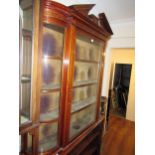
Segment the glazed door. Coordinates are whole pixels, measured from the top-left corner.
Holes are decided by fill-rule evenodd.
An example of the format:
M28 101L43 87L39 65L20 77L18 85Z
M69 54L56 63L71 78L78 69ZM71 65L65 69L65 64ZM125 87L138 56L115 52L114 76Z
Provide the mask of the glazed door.
M19 34L19 38L20 42L19 42L20 66L20 73L19 77L20 81L20 100L19 98L20 106L20 116L19 121L20 119L20 125L26 124L27 123L31 121L31 82L32 78L31 74L32 70L32 57L33 53L32 49L33 31L33 2L32 0L26 1L28 0L22 0L20 1L19 14L19 25L20 29Z
M69 138L71 139L78 135L80 133L85 129L87 128L96 121L97 103L97 98L98 86L99 76L100 64L101 54L103 50L103 45L99 42L93 38L84 36L85 35L77 34L76 43L75 57L74 68L74 77L72 89L72 95L71 112L70 125L70 129Z
M59 136L58 138L59 130L60 109L61 95L61 91L62 85L61 81L62 77L62 62L63 58L64 38L65 28L63 27L51 24L45 24L44 22L43 27L42 41L41 64L41 79L40 100L40 113L39 120L40 118L39 135L39 141L38 152L41 153L56 149L58 147L59 143Z

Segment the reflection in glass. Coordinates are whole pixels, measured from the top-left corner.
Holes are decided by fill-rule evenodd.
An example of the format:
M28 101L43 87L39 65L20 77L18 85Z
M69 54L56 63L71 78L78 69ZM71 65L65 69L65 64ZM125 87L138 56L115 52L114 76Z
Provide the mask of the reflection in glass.
M46 59L43 63L42 79L42 88L45 89L51 89L58 88L60 87L61 73L61 61L59 60L48 60L45 58Z
M29 121L30 117L30 110L31 86L31 75L32 57L32 40L33 22L33 9L32 0L24 0L20 1L19 11L20 15L19 14L20 20L19 24L20 32L19 31L20 37L19 45L20 53L20 90L20 122L21 124L26 122Z
M39 129L39 146L38 151L40 152L44 152L52 148L57 146L57 137L58 123L57 122L50 124L46 123L42 124Z
M97 105L93 104L92 105L78 112L71 115L70 131L70 138L77 135L80 132L90 125L92 123L95 121L96 108L95 106Z
M41 95L40 106L40 120L51 120L57 118L58 118L59 108L60 93L58 92L54 92L52 93L44 93Z
M43 29L43 52L44 56L62 56L63 48L63 41L64 33L64 29L60 27L52 25L45 25Z

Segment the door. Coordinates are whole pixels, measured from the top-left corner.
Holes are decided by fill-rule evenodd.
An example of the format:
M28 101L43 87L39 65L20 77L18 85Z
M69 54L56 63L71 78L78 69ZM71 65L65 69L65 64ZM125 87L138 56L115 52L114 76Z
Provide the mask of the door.
M99 41L93 37L87 36L77 32L76 43L75 57L74 66L74 76L72 88L72 98L70 116L71 114L70 123L69 138L70 140L77 136L78 135L96 121L97 110L97 106L98 94L99 83L100 69L101 54L103 50L103 44Z
M39 141L38 152L40 153L49 151L57 149L59 146L59 138L60 132L59 134L60 110L61 97L62 81L61 83L62 77L63 53L64 45L64 41L65 29L63 26L59 26L55 24L43 23L42 44L41 60L40 63L41 64L40 68L41 72L40 77L41 81L40 92L40 113L39 118L40 122L39 131Z

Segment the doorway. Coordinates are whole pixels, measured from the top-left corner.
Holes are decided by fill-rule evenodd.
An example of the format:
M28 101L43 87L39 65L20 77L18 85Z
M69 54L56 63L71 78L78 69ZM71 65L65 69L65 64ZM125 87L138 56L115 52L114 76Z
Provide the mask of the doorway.
M118 116L123 117L125 118L126 116L127 107L129 91L130 81L131 76L132 64L129 64L115 63L113 71L112 87L110 95L110 113L111 113Z

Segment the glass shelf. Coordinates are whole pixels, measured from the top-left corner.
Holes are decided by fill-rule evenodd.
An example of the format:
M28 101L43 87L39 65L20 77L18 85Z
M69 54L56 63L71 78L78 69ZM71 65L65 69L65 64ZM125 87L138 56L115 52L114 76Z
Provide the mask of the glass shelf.
M72 113L87 107L94 103L96 103L97 86L97 84L93 84L95 85L88 85L81 87L74 88L72 93L73 93L72 103L72 107L71 111Z
M31 76L29 75L22 75L21 78L21 83L24 83L31 82Z
M24 37L31 37L32 39L32 33L34 33L30 30L26 29L22 29L22 33Z
M51 60L53 59L58 60L62 60L62 57L60 56L51 56L45 55L41 58L46 59L50 59L48 60L52 59Z
M93 63L98 64L100 62L92 60L88 60L76 58L75 61L80 62L89 63Z
M72 86L77 87L81 86L92 85L97 84L97 80L89 80L91 81L84 80L86 81L82 81L74 82L74 85Z
M29 121L29 118L23 115L21 115L21 124L25 123Z
M60 88L60 84L51 84L47 85L43 85L42 87L42 90L40 90L44 93L52 91L55 91L60 90L61 86Z
M72 107L71 113L72 112L73 113L77 111L87 107L95 103L96 103L96 96L92 96L92 97L79 101L73 102Z
M43 122L47 122L54 121L58 120L58 112L60 112L56 109L57 110L54 110L50 112L48 112L44 114L40 114L40 121Z

